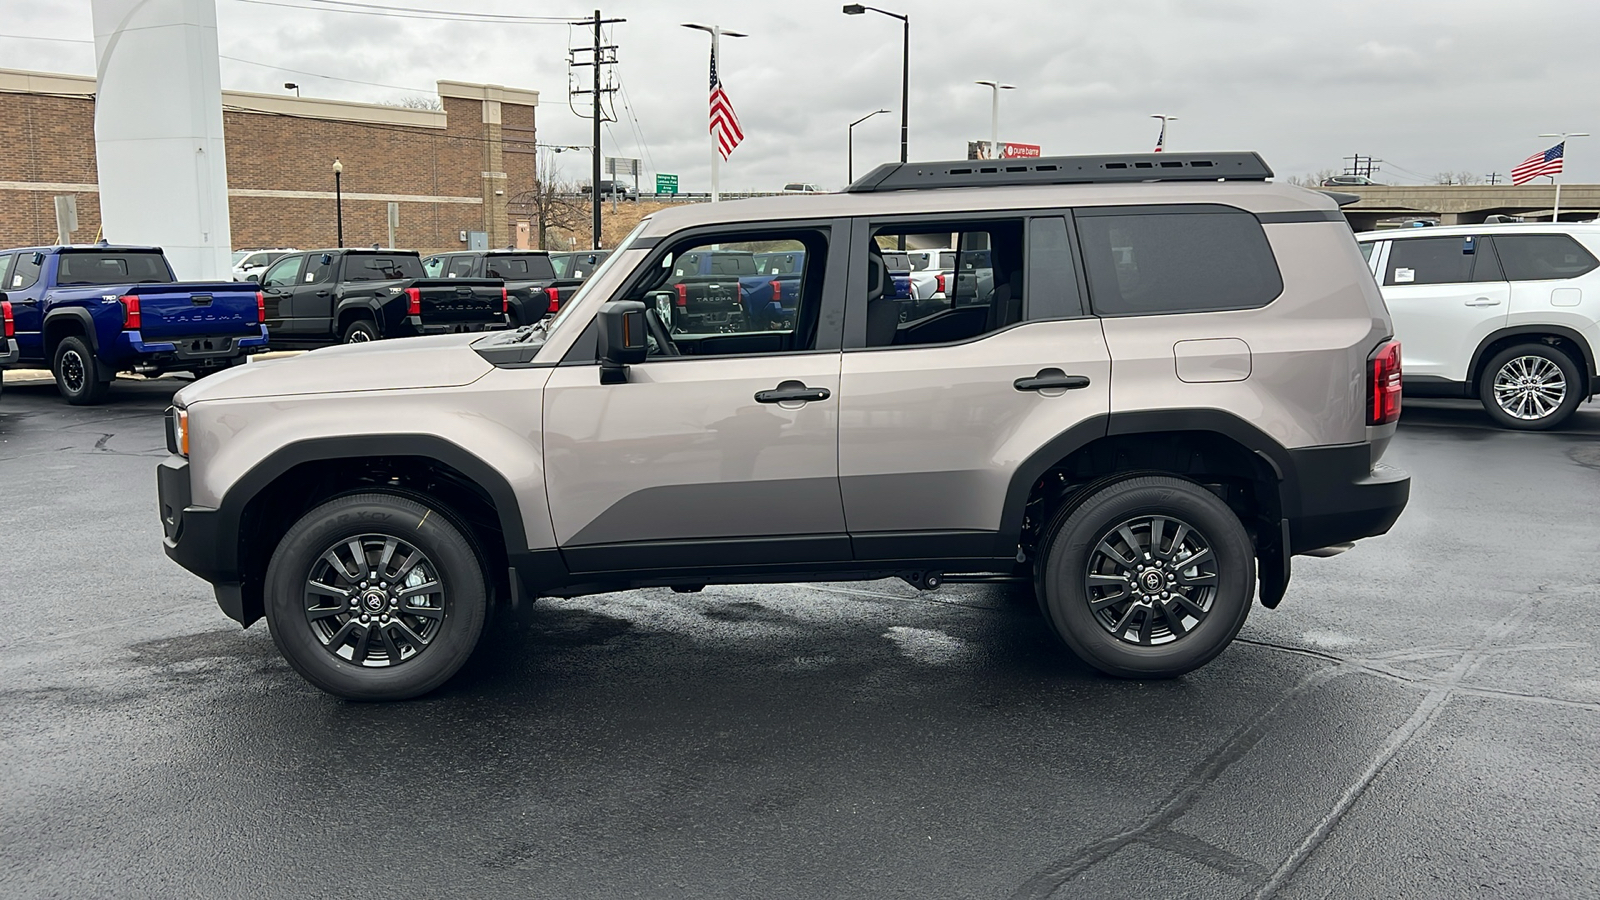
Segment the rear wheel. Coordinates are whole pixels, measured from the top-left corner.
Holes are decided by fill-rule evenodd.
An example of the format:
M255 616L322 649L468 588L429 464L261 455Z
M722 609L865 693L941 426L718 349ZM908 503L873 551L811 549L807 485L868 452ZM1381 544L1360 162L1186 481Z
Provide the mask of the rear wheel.
M1492 357L1479 378L1479 397L1490 417L1503 427L1522 430L1542 430L1556 426L1574 413L1582 398L1582 376L1573 360L1559 348L1540 343L1513 346Z
M436 689L452 676L470 656L484 626L487 602L486 581L477 557L464 535L443 512L406 497L373 493L337 498L310 511L283 536L269 564L265 585L266 614L274 642L291 665L312 684L329 693L351 700L376 701L409 699Z
M1107 674L1129 678L1171 678L1199 668L1223 651L1244 624L1256 587L1251 539L1233 512L1212 493L1194 482L1167 476L1140 476L1103 487L1081 503L1058 514L1044 541L1045 555L1036 568L1036 588L1041 605L1058 637L1081 659Z
M344 331L343 338L343 343L358 343L378 340L379 336L374 321L367 319L356 319L349 324Z
M71 335L59 341L54 356L52 369L60 394L72 405L89 405L102 402L109 390L114 373L106 371L98 360L85 339L77 335Z

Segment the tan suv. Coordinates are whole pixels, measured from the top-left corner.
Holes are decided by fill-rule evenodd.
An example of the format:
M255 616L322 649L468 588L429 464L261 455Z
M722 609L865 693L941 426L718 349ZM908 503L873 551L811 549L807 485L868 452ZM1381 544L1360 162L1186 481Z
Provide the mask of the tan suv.
M169 415L171 455L158 472L168 555L212 583L223 611L246 626L265 615L280 651L313 684L346 698L391 699L420 695L449 679L477 644L491 604L655 586L901 577L920 588L973 581L1031 583L1053 630L1082 659L1117 677L1173 677L1207 663L1235 637L1256 594L1271 608L1285 595L1292 554L1329 553L1390 528L1408 499L1409 476L1378 463L1399 417L1399 351L1378 289L1332 199L1277 183L1255 153L1150 155L885 165L841 193L686 206L645 218L554 320L508 333L428 337L338 348L237 368L181 390ZM696 295L671 282L675 258L706 250L793 253L803 260L793 281L732 278L716 291L746 303L792 302L792 317L731 316L698 330L675 318ZM916 246L950 246L984 268L938 301L895 297L881 251L906 239Z

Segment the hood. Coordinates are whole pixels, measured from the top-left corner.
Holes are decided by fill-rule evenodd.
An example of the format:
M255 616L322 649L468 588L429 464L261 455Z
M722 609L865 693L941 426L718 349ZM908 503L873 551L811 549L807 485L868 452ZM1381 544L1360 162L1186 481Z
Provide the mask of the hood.
M460 386L471 383L494 368L473 350L469 344L483 337L481 332L386 340L324 348L294 357L254 361L211 375L180 390L173 399L180 406L211 400L328 393Z

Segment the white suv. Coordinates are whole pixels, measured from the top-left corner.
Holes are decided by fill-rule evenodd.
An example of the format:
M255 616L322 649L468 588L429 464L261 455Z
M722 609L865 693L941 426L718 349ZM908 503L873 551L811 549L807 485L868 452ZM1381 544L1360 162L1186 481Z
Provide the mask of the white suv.
M1545 429L1557 425L1600 389L1595 350L1600 347L1600 224L1533 223L1458 226L1366 233L1356 236L1380 286L1403 349L1405 395L1477 398L1500 426L1521 429Z

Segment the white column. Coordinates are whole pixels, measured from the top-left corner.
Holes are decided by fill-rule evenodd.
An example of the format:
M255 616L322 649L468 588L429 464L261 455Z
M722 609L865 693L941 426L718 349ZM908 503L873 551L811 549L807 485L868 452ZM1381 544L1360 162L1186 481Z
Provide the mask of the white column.
M91 0L97 63L95 129L100 206L105 239L113 243L162 246L180 279L227 279L231 270L231 244L215 5L213 0Z

